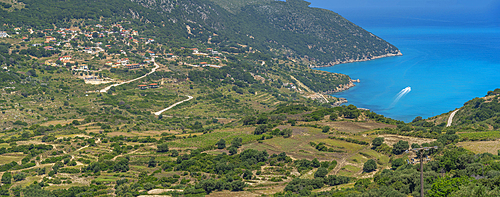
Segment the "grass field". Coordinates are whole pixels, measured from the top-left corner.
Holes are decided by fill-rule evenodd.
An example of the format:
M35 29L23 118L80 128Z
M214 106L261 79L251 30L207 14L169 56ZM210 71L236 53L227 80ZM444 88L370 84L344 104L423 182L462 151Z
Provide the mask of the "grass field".
M361 171L361 168L350 165L346 165L342 167L340 171L339 171L337 175L343 176L347 176L351 177L355 174Z
M363 122L343 121L337 121L333 122L329 121L330 122L318 122L319 125L329 126L334 130L340 131L341 132L356 133L382 128L396 128L396 126L394 125L390 125L382 123L370 122Z
M500 131L487 131L483 132L461 133L457 134L462 138L468 140L474 141L481 140L495 140L500 138Z
M457 145L469 150L475 153L483 153L487 152L496 155L498 154L498 150L500 150L500 141L496 140L497 141L475 141L459 142Z
M19 163L24 157L24 156L21 152L21 154L15 156L5 155L0 155L0 165L1 165L13 162L14 161Z
M225 139L227 147L229 145L232 139L238 137L242 138L244 144L248 142L257 140L260 136L253 135L252 132L255 128L249 127L250 128L232 129L228 129L216 131L194 137L176 140L166 143L171 147L187 148L194 147L205 147L214 146L221 139Z

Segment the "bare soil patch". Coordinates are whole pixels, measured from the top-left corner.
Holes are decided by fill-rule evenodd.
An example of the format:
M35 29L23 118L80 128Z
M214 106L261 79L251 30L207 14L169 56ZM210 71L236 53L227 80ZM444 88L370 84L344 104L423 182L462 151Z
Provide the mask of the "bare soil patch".
M136 136L153 136L160 135L163 133L175 134L179 134L180 132L173 130L162 130L160 131L147 131L135 132L137 131L131 132L118 132L120 131L112 132L108 133L108 136L119 136L121 135L129 137Z
M146 193L151 194L160 194L166 192L175 191L179 192L183 192L185 190L179 189L154 189L149 191Z
M401 140L408 141L408 142L410 145L414 143L420 144L425 143L429 143L437 140L435 139L419 138L413 137L403 136L387 134L383 134L385 135L380 135L377 137L384 137L384 143L388 144L388 145L392 146Z
M45 126L54 125L60 124L63 125L71 123L75 120L80 121L78 122L83 121L85 120L83 119L70 119L66 120L59 120L49 121L41 124L41 126Z
M398 126L381 123L373 122L361 122L341 121L337 121L333 122L325 122L317 123L321 125L329 126L333 129L343 132L356 133L382 128L395 128Z
M276 127L281 130L288 128L291 128L292 130L292 135L306 135L304 134L310 135L306 133L309 131L307 127L292 127L284 125L279 125L281 126Z
M235 192L227 191L213 192L205 196L214 197L252 197L261 196L261 194L256 192L268 192L270 191L266 188L265 190L254 191L252 191L257 193L253 193L249 191L245 191ZM273 191L268 194L273 194L280 191ZM269 189L271 189L270 187ZM282 192L282 189L281 190Z

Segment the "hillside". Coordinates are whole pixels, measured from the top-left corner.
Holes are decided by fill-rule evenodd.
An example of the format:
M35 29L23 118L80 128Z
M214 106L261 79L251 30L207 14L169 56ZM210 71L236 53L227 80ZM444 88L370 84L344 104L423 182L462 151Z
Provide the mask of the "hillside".
M355 81L346 75L313 70L311 64L319 66L398 52L396 48L365 31L330 11L312 8L305 1L239 0L133 0L25 0L19 1L1 0L0 57L0 196L49 197L70 196L277 196L420 196L420 172L424 172L424 192L426 196L500 196L500 135L496 128L499 89L489 92L487 96L470 101L458 112L451 127L446 127L447 114L427 119L417 118L411 123L391 119L353 105L338 106L346 101L327 95L353 86ZM438 147L424 153L424 169L417 162L418 147ZM327 55L335 51L339 56Z
M232 52L237 44L248 46L251 52L256 51L298 60L305 58L310 65L321 66L332 65L344 62L367 60L379 57L395 55L399 54L399 49L348 21L334 12L322 9L308 7L309 3L301 0L275 1L230 1L186 0L178 1L114 0L103 2L90 0L78 1L65 1L45 0L39 1L23 0L19 2L25 7L21 9L0 10L1 22L5 24L19 24L40 28L53 28L52 24L64 27L64 23L76 19L91 19L96 20L102 17L116 19L124 17L138 20L134 23L141 23L146 34L155 38L160 41L175 44L179 44L187 42L186 38L194 39L201 43L213 44Z
M308 7L310 3L301 0L275 1L228 1L214 0L215 5L202 1L183 1L175 2L165 1L158 3L149 1L135 0L146 7L161 11L171 18L176 16L174 7L176 3L185 9L183 11L190 14L181 15L183 19L194 23L192 26L210 30L218 35L211 38L211 42L220 46L229 46L235 42L239 44L247 45L261 51L273 51L278 55L288 58L300 59L305 58L315 65L320 66L332 65L345 62L365 60L387 55L398 55L399 51L396 47L355 25L332 11ZM225 8L220 10L219 6Z
M500 120L496 120L500 118L500 104L498 100L500 96L500 89L496 89L496 90L488 92L484 97L476 98L466 102L462 107L458 108L451 125L458 128L464 128L468 127L477 129L488 130L495 130L500 128ZM444 114L429 118L431 120L437 124L442 124L449 120L448 119L452 111Z

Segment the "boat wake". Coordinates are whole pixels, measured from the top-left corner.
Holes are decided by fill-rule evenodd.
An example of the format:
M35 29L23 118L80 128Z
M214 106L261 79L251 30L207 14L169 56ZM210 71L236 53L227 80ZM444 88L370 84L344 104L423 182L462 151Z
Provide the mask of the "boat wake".
M399 92L396 96L396 97L390 106L390 108L391 108L398 103L401 98L402 98L410 92L411 92L411 86L410 88L409 86L405 88Z

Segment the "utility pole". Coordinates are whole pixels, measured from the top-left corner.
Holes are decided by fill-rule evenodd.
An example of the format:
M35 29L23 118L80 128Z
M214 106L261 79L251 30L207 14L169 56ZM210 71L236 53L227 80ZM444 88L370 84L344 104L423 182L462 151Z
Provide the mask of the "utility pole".
M418 154L419 154L420 158L420 175L421 193L421 197L424 197L424 187L423 170L423 152L432 149L438 149L438 146L433 146L435 147L426 147L418 148L407 150L408 151L412 151Z

